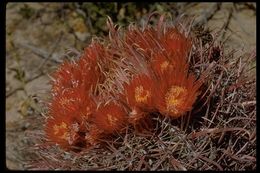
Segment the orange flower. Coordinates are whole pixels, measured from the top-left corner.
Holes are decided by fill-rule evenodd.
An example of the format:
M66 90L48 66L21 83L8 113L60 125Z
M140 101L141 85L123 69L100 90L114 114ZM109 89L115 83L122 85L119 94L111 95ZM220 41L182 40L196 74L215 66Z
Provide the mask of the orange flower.
M85 49L84 53L80 58L80 59L73 62L65 61L60 67L52 76L54 79L54 81L52 81L52 89L53 95L58 95L62 93L64 89L71 88L75 88L82 85L84 86L86 91L96 86L97 82L102 82L103 79L104 81L104 77L101 72L98 65L98 62L101 61L107 56L107 52L106 48L99 43L97 42L92 42L92 44Z
M173 67L177 65L176 64L171 58L171 60L161 52L157 52L157 53L152 54L151 66L154 71L157 75L161 74L173 68L175 68Z
M135 76L134 77L130 82L129 84L124 83L124 98L126 101L131 110L129 114L128 122L138 131L143 131L145 128L146 130L150 128L151 122L149 115L149 112L151 112L155 110L154 97L154 90L156 89L154 83L153 79L144 74L140 74Z
M158 76L162 75L165 71L171 70L174 68L178 68L182 71L186 72L188 69L188 65L187 60L188 62L188 57L191 47L191 43L189 39L190 38L187 38L176 29L172 28L173 29L168 29L165 33L160 39L160 44L162 48L159 50L153 53L152 54L151 64L152 68Z
M156 75L157 79L156 85L157 89L154 94L156 99L156 106L161 113L176 118L182 115L187 111L191 110L192 106L195 101L198 94L198 89L202 82L195 82L195 77L191 74L188 73L189 64L188 63L188 56L191 48L191 44L190 39L183 34L179 32L176 28L167 28L166 32L159 38L162 49L152 54L151 66Z
M92 115L96 108L96 104L88 95L84 89L84 87L80 87L76 88L70 89L65 90L61 95L54 97L50 105L49 110L50 117L48 118L45 131L49 139L50 140L58 144L64 148L70 148L77 147L80 143L80 146L84 145L85 137L85 133L89 132L89 125L91 122Z
M161 40L161 43L166 50L167 53L171 53L173 52L177 54L179 56L177 57L183 58L187 56L188 55L192 45L190 39L185 36L184 34L179 32L178 29L174 28L167 28L167 29Z
M66 60L52 76L52 77L56 80L52 81L52 91L54 95L59 95L64 89L69 88L77 87L82 80L81 81L81 76L80 72L76 67L77 65Z
M50 113L51 116L56 117L69 117L79 120L77 121L82 121L82 119L87 120L88 120L96 108L96 105L94 101L89 97L89 93L86 92L84 87L79 87L77 88L64 90L64 91L61 95L54 97L49 107Z
M130 29L126 32L125 37L125 43L136 48L146 53L143 55L149 58L147 59L151 58L153 53L157 54L158 52L169 55L175 54L175 56L180 57L185 57L188 55L192 45L190 39L186 37L183 33L180 33L178 29L173 27L166 27L164 31L153 28L152 27L148 28L148 27L141 30L137 27L130 27Z
M130 84L124 84L125 97L129 106L133 109L137 107L142 109L145 110L154 109L153 99L152 94L153 96L154 87L153 80L149 77L146 75L142 74L134 77L130 82Z
M74 145L79 141L80 137L78 134L79 130L79 125L76 121L72 121L70 118L66 117L58 118L59 117L53 118L54 117L49 117L47 120L46 125L45 132L49 140L61 146L62 148L67 149L71 148Z
M95 66L91 66L91 64L87 63L82 63L81 61L77 62L71 62L65 61L56 72L51 76L56 80L52 81L52 92L54 96L60 95L64 90L72 88L76 88L80 86L84 86L86 91L90 89L92 86L96 84L100 76L97 70L98 69L94 70Z
M179 117L188 111L190 111L199 93L199 89L202 84L201 80L196 81L195 76L192 74L187 74L187 72L179 71L181 70L177 68L172 70L171 70L164 74L160 80L159 85L160 91L158 90L156 94L157 98L156 101L156 105L160 112L164 115L169 116L173 118L177 118Z
M189 54L191 49L191 44L192 46L190 39L185 37L185 35L181 33L175 28L168 28L161 40L161 43L165 49L165 54L166 52L167 57L175 69L175 67L181 67L182 72L183 71L187 71L188 70L188 66L189 64L187 63Z
M94 115L94 122L99 130L102 130L104 134L111 134L115 132L120 131L126 125L127 115L125 111L122 106L116 104L112 102L109 103L101 106Z

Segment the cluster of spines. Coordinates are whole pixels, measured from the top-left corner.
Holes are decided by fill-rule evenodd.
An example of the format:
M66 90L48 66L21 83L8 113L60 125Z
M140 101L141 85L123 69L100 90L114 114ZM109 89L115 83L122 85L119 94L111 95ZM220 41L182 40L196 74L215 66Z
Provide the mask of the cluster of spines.
M130 27L122 37L115 28L111 20L108 20L108 26L110 30L109 44L102 44L97 41L93 41L85 50L80 59L72 62L64 62L60 67L53 75L52 89L53 97L49 107L49 117L46 123L46 132L49 139L58 144L65 149L82 148L96 143L101 138L119 132L129 124L133 125L136 129L140 130L149 128L150 114L154 112L160 112L162 115L177 118L190 111L199 93L199 89L204 79L196 80L195 75L188 71L189 66L188 59L192 44L191 39L187 37L175 27L162 27L162 16L157 28L147 27L141 29L138 27ZM102 91L108 94L101 95ZM103 97L109 95L109 99Z

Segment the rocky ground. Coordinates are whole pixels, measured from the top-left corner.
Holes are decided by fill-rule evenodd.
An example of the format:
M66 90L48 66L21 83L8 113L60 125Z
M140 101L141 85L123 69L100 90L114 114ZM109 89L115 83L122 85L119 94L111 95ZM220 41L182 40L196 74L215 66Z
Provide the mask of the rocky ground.
M140 20L147 14L155 10L168 13L175 17L176 15L184 13L194 19L194 24L205 25L212 33L222 29L226 31L221 33L220 39L225 42L225 49L235 49L239 52L256 50L256 3L250 3L154 3L149 5L143 4L136 5L132 3L125 3L121 4L117 3L99 3L95 4L91 3L82 3L84 4L71 3L8 3L6 7L6 164L9 169L24 169L22 150L25 142L25 131L31 128L32 124L24 119L36 114L40 114L44 112L44 105L49 96L50 85L49 84L50 79L49 75L65 57L64 54L70 49L76 49L80 51L87 46L93 35L102 36L107 34L106 21L106 15L111 16L115 23L123 24L127 24L136 20Z

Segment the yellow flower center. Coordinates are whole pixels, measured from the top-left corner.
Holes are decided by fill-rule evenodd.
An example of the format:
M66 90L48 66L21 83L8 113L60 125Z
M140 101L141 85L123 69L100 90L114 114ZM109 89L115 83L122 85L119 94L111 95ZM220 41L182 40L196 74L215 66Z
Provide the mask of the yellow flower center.
M65 106L70 104L72 100L73 99L61 98L60 103L62 106Z
M140 87L136 87L135 90L135 100L138 102L143 102L143 103L147 102L148 98L149 96L150 98L150 92L148 90L144 90L143 86L138 86Z
M166 93L165 97L167 110L176 114L180 113L180 110L178 110L179 107L184 104L185 101L187 97L187 89L179 86L172 86L170 90Z
M61 132L63 132L63 134L59 137L62 139L66 139L68 135L67 129L68 131L67 124L63 122L59 125L56 125L56 123L53 127L54 133L56 135Z
M168 67L169 63L168 61L164 61L160 66L161 67L161 71L163 71Z
M64 129L67 130L67 124L63 122L59 125L56 125L56 123L53 127L55 136L57 133L59 133L60 129Z
M115 123L116 123L118 119L110 114L107 114L107 117L110 125L115 125Z

